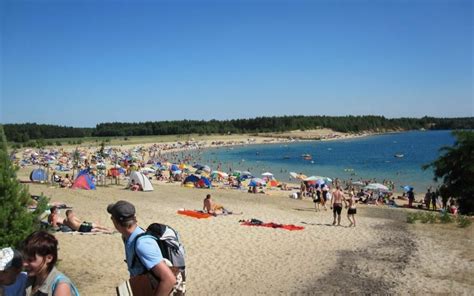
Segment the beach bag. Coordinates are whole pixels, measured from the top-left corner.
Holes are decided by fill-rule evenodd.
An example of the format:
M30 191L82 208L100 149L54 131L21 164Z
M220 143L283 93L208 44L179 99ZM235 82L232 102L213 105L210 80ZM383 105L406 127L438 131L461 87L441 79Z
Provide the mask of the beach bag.
M143 236L149 236L155 239L166 263L175 275L177 280L171 295L185 295L185 282L186 278L185 267L185 252L183 244L181 242L178 232L168 225L157 223L153 223L148 226L145 232L138 235L135 240L134 248L136 248L136 243L139 238ZM132 262L132 267L137 261L141 263L139 257L135 255Z

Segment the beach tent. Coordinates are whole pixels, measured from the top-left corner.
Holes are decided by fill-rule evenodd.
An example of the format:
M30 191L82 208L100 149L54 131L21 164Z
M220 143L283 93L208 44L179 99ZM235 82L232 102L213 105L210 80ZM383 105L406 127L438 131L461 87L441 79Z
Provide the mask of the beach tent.
M193 174L192 174L188 176L187 176L183 182L184 184L187 183L193 183L193 184L199 181L200 179L200 177Z
M153 191L154 189L149 179L142 173L137 171L133 171L130 175L130 178L129 185L131 184L132 180L136 182L135 183L140 185L144 192L145 191Z
M209 179L203 176L199 176L192 174L192 175L187 176L183 183L184 184L192 184L196 187L203 188L210 188L212 187L211 182Z
M77 189L94 190L95 188L95 186L89 174L89 172L87 169L81 171L71 187L73 189Z
M46 182L48 179L47 171L41 168L36 168L38 169L34 169L30 174L30 180L33 182Z
M203 188L211 188L212 186L210 180L208 178L201 176L200 180L196 183L195 184L196 187Z

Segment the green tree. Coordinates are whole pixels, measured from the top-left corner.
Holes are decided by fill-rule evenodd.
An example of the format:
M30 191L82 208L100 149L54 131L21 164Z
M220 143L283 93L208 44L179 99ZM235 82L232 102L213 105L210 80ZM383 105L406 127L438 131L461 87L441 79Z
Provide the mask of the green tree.
M5 247L10 246L15 247L19 247L20 242L28 235L40 227L39 217L45 210L47 201L46 198L41 198L35 211L33 212L29 211L27 207L31 200L27 187L19 183L16 176L17 169L11 162L8 153L6 139L2 125L0 125L0 226L1 230L0 239L0 247Z
M442 187L444 194L458 198L459 210L461 214L474 214L474 131L456 131L452 133L456 137L456 141L452 147L444 147L440 149L441 155L437 160L423 167L425 169L432 167L434 168L434 180L442 179L443 183Z

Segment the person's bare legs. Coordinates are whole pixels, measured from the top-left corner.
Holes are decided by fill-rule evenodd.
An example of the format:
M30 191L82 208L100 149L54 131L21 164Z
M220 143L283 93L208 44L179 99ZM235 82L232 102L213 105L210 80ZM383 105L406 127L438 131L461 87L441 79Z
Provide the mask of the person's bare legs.
M99 225L96 223L92 223L92 227L93 227L91 232L100 232L109 233L113 233L114 231L106 227Z
M354 224L351 219L351 215L349 214L348 213L347 217L350 223L349 227L350 227Z
M340 226L341 218L341 214L336 215L338 216L338 224L336 225Z

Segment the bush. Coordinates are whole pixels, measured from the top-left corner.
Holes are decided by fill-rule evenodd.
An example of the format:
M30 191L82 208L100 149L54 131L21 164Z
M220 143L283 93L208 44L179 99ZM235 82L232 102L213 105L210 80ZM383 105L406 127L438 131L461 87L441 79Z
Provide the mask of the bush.
M17 168L14 167L10 160L8 155L6 141L2 125L0 125L0 216L0 227L1 231L0 238L0 248L7 247L13 247L18 248L20 243L32 232L39 229L40 224L38 220L46 208L47 198L41 197L34 212L30 212L27 207L32 201L27 187L18 182L16 175Z
M433 213L427 212L420 215L420 222L423 223L436 223L437 218L437 214Z
M123 139L124 141L128 141L130 139L128 137L124 137Z
M407 216L407 223L413 224L414 223L415 223L418 218L418 217L417 213L408 213Z
M458 215L456 221L459 227L464 228L469 226L473 223L472 222L469 217L462 215Z
M62 143L60 141L56 141L56 146L62 146Z
M440 222L444 224L453 222L453 217L449 213L448 211L444 211L444 213L443 211L439 217Z

